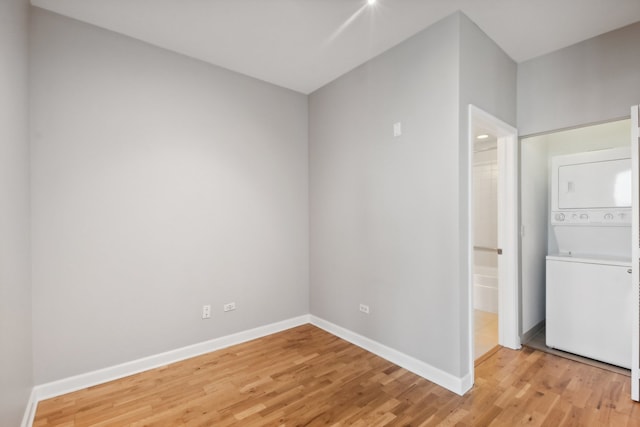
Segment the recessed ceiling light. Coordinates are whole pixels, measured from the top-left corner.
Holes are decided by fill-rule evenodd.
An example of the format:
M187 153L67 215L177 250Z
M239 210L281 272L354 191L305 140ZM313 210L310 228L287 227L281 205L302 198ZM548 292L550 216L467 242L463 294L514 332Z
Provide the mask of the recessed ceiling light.
M489 138L489 135L487 134L482 134L475 137L479 140L483 140Z
M367 3L370 5L374 5L376 2L376 0L367 0Z

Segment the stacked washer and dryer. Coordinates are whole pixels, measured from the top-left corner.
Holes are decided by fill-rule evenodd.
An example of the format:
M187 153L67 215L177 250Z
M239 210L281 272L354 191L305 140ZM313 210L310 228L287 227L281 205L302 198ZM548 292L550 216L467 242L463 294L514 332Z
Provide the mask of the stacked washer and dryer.
M551 240L550 247L557 247L557 252L546 257L546 346L626 368L631 366L632 291L631 272L631 169L630 150L626 147L552 157L551 163Z

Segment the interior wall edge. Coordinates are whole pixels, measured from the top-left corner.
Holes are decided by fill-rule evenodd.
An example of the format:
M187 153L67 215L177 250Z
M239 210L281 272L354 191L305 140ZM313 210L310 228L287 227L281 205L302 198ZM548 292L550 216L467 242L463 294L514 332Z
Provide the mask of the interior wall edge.
M28 400L20 427L31 427L34 421L38 403L35 386L32 389Z
M0 241L0 425L5 426L19 425L28 402L31 389L34 383L33 374L31 286L30 263L30 248L29 156L29 0L1 0L0 5L0 75L0 168L0 233L3 237Z

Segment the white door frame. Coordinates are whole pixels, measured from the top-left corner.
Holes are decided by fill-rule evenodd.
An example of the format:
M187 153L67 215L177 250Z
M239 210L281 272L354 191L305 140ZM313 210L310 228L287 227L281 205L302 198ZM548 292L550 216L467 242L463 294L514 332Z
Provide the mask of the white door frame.
M635 297L632 303L632 358L631 383L632 399L636 401L640 401L640 298L640 287L639 283L640 279L640 187L639 149L640 129L640 110L638 106L631 106L631 140L632 178L632 246L631 250L632 282L632 293Z
M468 271L469 357L471 378L474 379L474 316L473 283L474 252L473 247L474 236L473 187L473 162L475 137L474 128L481 127L491 131L498 138L498 166L499 170L498 185L498 213L500 220L498 226L498 247L502 249L502 253L499 257L499 300L498 304L499 316L499 345L513 349L518 349L522 346L519 330L519 271L518 178L518 135L516 129L470 103L468 110L468 204L469 208L468 227Z

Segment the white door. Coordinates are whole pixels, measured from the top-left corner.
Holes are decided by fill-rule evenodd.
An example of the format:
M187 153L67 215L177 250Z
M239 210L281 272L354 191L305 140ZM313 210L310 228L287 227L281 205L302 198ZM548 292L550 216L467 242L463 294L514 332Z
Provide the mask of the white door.
M631 109L631 128L632 126L631 138L632 176L633 176L632 186L633 190L632 197L632 275L633 287L632 350L632 367L631 371L632 391L632 399L640 402L640 288L639 284L640 278L640 170L639 166L640 114L639 106L633 106Z
M519 325L519 304L518 289L519 265L518 242L519 233L518 226L518 160L517 131L509 127L498 139L498 246L501 250L498 257L499 309L499 344L512 349L517 349L521 348Z

